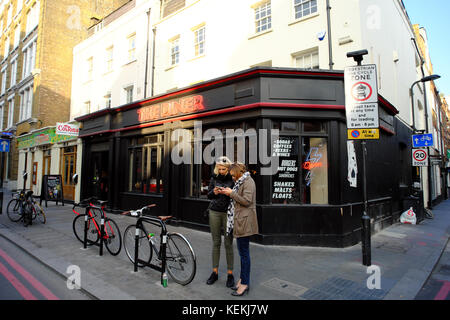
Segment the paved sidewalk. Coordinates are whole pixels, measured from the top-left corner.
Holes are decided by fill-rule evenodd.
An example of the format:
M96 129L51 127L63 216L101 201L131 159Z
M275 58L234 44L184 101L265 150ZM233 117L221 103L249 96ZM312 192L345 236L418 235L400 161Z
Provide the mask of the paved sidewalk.
M5 191L4 211L0 218L0 236L7 238L62 275L68 277L67 269L71 264L81 267L81 288L97 299L116 299L237 300L247 299L258 300L293 300L352 299L356 300L389 299L413 300L422 287L445 248L450 234L450 200L442 203L433 210L435 219L423 221L419 226L396 224L372 236L372 264L381 267L381 289L368 290L367 279L371 276L362 264L361 244L343 249L281 246L264 246L252 243L250 248L252 262L251 293L241 298L231 297L231 290L225 287L226 273L225 253L222 247L219 280L212 286L205 285L211 271L211 237L209 233L181 227L168 226L169 231L180 232L189 239L197 256L197 272L194 280L188 286L180 286L169 279L169 287L163 288L160 284L160 273L150 268L140 268L136 274L123 249L117 257L111 256L105 249L103 257L99 256L98 247L91 247L85 250L73 234L72 223L74 216L71 205L57 206L52 202L46 209L47 223L43 225L36 221L31 227L24 228L22 224L10 222L6 214L6 206L11 196ZM119 225L122 232L136 220L131 217L109 214ZM238 278L240 268L239 257L234 241L235 255L235 277Z

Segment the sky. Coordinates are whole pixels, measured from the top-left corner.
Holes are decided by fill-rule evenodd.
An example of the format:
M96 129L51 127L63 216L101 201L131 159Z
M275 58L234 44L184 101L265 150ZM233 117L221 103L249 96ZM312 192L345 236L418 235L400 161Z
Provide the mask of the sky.
M434 73L443 77L435 82L439 92L448 97L450 96L450 10L450 0L403 0L412 24L418 24L426 29L428 38L431 59Z

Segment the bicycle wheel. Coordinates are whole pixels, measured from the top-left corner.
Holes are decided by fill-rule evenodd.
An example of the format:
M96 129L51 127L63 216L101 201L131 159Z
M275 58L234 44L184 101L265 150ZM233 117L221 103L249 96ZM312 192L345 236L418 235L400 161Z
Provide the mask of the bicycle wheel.
M76 237L81 243L84 243L84 238L85 218L86 214L79 214L73 221L73 230ZM98 230L97 229L95 225L93 217L88 220L87 241L87 245L92 245L98 242L99 238Z
M122 246L122 239L119 227L118 226L115 221L109 218L108 217L105 221L104 229L105 231L104 241L107 249L110 253L111 255L115 256L119 254Z
M14 199L10 200L7 206L7 214L10 220L14 222L18 222L22 217L22 209L20 203L21 202L17 199Z
M196 257L191 245L183 235L176 233L169 233L166 250L166 256L167 270L174 281L182 285L188 285L193 279L196 272Z
M142 228L138 228L138 238L139 236L138 245L138 259L144 261L148 263L151 261L153 252L153 246L145 232ZM126 254L130 261L134 264L135 252L135 243L136 229L136 225L130 225L125 229L124 236L124 247ZM138 263L139 268L144 266L142 263Z
M46 217L45 213L43 209L38 203L34 203L35 210L36 210L39 221L44 224L46 223Z

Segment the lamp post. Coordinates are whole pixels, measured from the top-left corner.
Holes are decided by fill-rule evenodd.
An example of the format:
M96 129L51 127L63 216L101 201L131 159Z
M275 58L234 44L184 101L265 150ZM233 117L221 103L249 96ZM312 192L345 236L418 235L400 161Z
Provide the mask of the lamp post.
M440 76L435 74L432 75L428 76L426 76L419 80L414 82L411 86L410 91L411 95L412 113L412 125L413 133L414 135L417 131L415 125L415 117L414 96L414 92L413 90L415 85L419 83L425 83L427 82L436 80L440 78ZM431 185L430 181L431 179L431 166L429 165L427 170L428 176L428 206L431 210L432 205L432 201L431 196L432 198ZM425 113L425 131L427 132L429 131L428 124L428 114L426 96L426 88L424 89L424 93L425 107L424 105ZM428 150L428 154L430 154L429 151L429 147Z
M412 125L413 133L416 133L415 122L415 118L414 97L414 89L413 91L414 86L418 84L419 83L424 83L429 81L433 81L438 79L441 77L438 75L431 75L414 82L411 86L410 91L411 95L412 113Z

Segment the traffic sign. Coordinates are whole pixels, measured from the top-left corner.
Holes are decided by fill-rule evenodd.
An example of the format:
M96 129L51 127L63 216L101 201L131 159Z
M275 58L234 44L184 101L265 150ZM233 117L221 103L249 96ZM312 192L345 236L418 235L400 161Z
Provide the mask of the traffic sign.
M0 152L9 152L10 150L10 140L6 139L0 139Z
M433 134L424 134L420 135L414 135L412 136L413 144L413 148L431 147L432 146L434 145L433 136Z
M379 139L379 129L348 129L348 140L364 140L366 139L375 140Z
M412 166L419 167L429 166L428 165L428 151L425 149L413 149L412 152Z
M364 129L379 128L378 102L377 81L377 74L376 65L363 65L361 66L354 66L345 68L345 104L348 129Z

